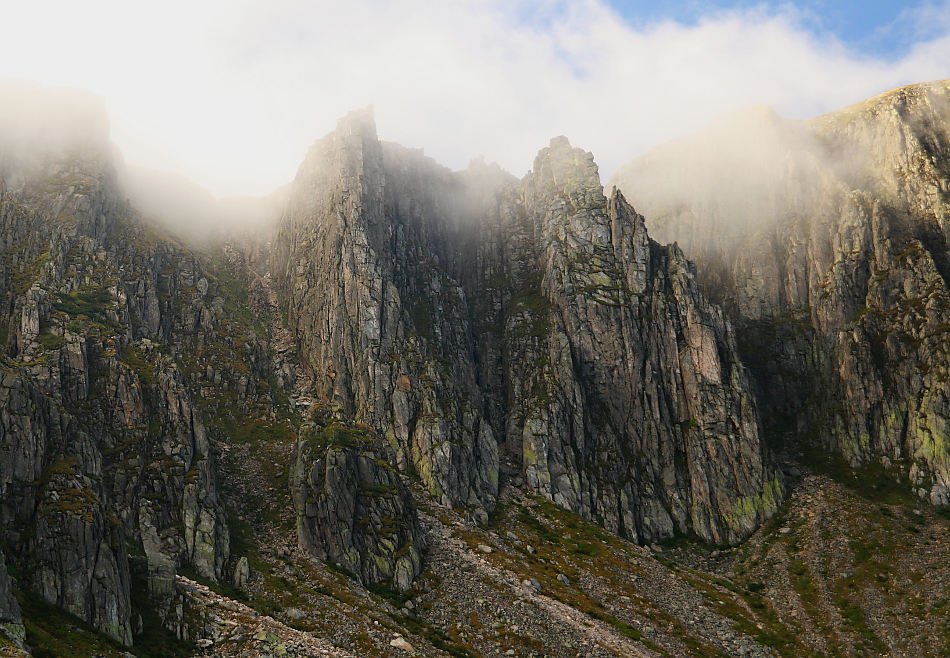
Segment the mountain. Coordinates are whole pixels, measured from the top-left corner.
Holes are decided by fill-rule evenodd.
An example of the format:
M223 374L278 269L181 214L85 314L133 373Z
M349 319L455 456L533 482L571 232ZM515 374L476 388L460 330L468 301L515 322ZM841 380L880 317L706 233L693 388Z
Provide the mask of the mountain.
M559 138L537 156L533 172L520 184L489 172L452 174L419 154L378 141L370 117L357 114L343 119L337 131L314 146L299 172L276 238L276 283L318 400L379 430L393 446L400 469L416 473L434 498L449 506L469 506L483 522L496 505L500 449L528 488L626 537L646 542L690 531L716 543L735 543L773 512L783 493L778 476L764 464L755 404L725 320L698 292L691 267L679 251L650 242L640 216L618 195L605 198L592 157Z
M125 645L132 644L133 630L143 622L132 604L137 590L147 590L155 602L168 602L177 566L186 563L205 578L221 578L229 557L228 529L217 483L215 436L199 406L213 408L232 385L248 398L256 393L248 375L260 344L220 294L221 282L204 270L191 252L145 227L120 194L106 144L61 150L0 182L0 211L4 256L0 287L5 355L0 407L4 454L0 487L5 549L18 558L19 584ZM222 388L201 393L200 380L207 376L223 381L218 370L196 371L214 353L236 348L231 328L242 325L238 347L247 358L238 371L226 370Z
M79 109L16 115L0 133L0 318L3 372L0 389L0 655L494 655L790 655L895 651L936 656L947 647L947 506L943 322L947 119L945 82L908 88L827 117L792 123L757 109L633 162L606 192L592 155L556 136L521 180L482 160L454 173L415 150L379 140L371 110L353 112L310 148L293 182L269 200L245 200L236 229L192 230L200 218L217 218L228 210L183 179L127 169L110 144L104 111L84 96L30 90L25 103ZM738 149L736 131L763 135Z
M950 254L948 250L950 195L950 84L944 81L902 88L828 115L805 121L788 121L758 109L719 122L704 133L673 143L624 166L612 181L652 218L651 230L663 240L676 241L696 263L706 289L723 304L746 339L744 359L756 376L763 418L790 448L814 444L834 450L853 466L881 464L891 476L910 484L921 498L942 506L950 504L950 404L947 393Z

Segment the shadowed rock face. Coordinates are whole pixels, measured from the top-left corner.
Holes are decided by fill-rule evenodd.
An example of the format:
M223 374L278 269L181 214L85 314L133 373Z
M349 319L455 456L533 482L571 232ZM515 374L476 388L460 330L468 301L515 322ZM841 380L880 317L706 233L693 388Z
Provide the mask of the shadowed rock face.
M393 465L393 454L388 444L374 437L369 428L351 426L334 421L324 421L305 430L296 447L292 486L297 518L298 544L304 549L323 559L330 560L356 575L366 584L384 584L400 591L407 590L421 570L424 539L412 498Z
M642 219L617 192L605 198L591 154L571 147L565 138L557 138L536 157L533 171L522 181L519 196L482 230L501 235L477 240L480 245L502 245L493 264L487 256L476 259L483 267L467 279L473 284L472 297L483 289L502 298L496 314L485 314L502 338L493 348L502 354L500 378L487 384L506 391L506 445L516 454L530 488L618 533L643 542L689 531L717 544L736 542L771 514L782 497L782 484L767 464L758 436L758 418L747 375L737 358L731 333L719 309L709 304L698 291L692 267L676 247L663 247L648 238Z
M662 240L677 240L696 263L706 288L728 309L744 335L743 352L757 379L760 409L773 432L830 447L855 465L878 461L894 469L894 476L910 482L921 497L937 505L950 505L950 402L947 391L950 363L947 344L950 303L948 255L950 184L950 83L943 81L903 88L817 119L794 122L761 112L670 145L625 166L614 182L650 217L651 231Z
M20 649L24 649L25 630L22 623L20 607L15 597L10 578L7 572L7 567L2 550L0 550L0 633L7 640L11 641Z
M0 520L7 560L15 560L21 574L18 583L126 645L133 643L130 554L141 567L144 587L159 600L169 596L176 567L189 566L208 579L220 577L228 559L228 531L216 491L214 457L208 434L172 353L199 334L212 333L218 320L195 285L202 277L195 258L182 248L148 234L121 199L105 149L87 151L44 153L24 168L5 160L0 185L0 242L4 250L0 276L0 326L4 326L4 370L0 382Z
M481 393L475 381L474 351L465 294L449 267L453 247L449 239L451 191L458 186L449 172L416 152L378 142L371 116L354 113L341 121L338 130L313 146L299 172L276 239L275 268L290 323L301 346L301 355L312 371L318 399L377 429L392 446L400 469L418 474L434 498L445 504L471 506L484 518L495 504L498 482L497 440L481 409Z
M499 443L536 492L641 542L691 531L713 542L735 543L771 513L782 497L782 484L764 462L754 401L723 315L699 294L692 268L679 251L648 240L642 218L618 195L605 198L592 157L559 137L538 155L533 172L521 182L482 164L454 176L417 153L377 142L370 116L360 113L343 119L337 131L316 144L299 172L276 241L275 260L281 294L322 401L378 429L394 448L400 468L418 473L431 492L444 502L472 506L479 517L492 508L496 493Z

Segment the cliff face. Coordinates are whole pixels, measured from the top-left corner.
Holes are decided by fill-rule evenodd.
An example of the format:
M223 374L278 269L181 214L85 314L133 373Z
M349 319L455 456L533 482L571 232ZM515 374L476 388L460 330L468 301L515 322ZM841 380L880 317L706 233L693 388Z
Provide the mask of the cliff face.
M14 592L10 577L8 573L5 558L0 550L0 634L1 648L4 644L8 645L12 644L16 649L22 650L26 649L25 640L25 629L22 622L21 611Z
M291 322L313 375L317 399L378 429L392 443L400 469L417 473L432 493L447 503L474 506L477 516L492 509L497 488L498 447L533 490L624 535L644 542L690 531L712 542L735 543L773 512L782 496L782 484L765 463L754 400L723 315L699 294L692 268L678 249L662 247L647 237L642 218L618 195L605 198L592 157L559 138L539 154L533 172L520 182L481 164L454 176L413 152L377 142L370 117L355 114L314 147L297 176L293 200L277 235L276 270Z
M6 188L0 200L6 273L0 292L7 302L3 310L7 356L0 391L0 440L7 456L0 467L0 513L7 543L23 563L21 578L36 592L127 645L132 641L129 554L144 556L150 589L170 588L176 565L189 564L206 577L219 577L228 557L227 530L216 491L214 459L207 432L167 346L179 344L197 329L196 316L208 311L195 286L200 276L193 257L169 244L151 243L142 228L129 224L106 162L78 157L49 163L47 170L35 174L19 189Z
M327 419L318 419L316 423L305 425L295 447L295 463L291 482L297 518L298 544L305 550L341 566L367 584L384 584L400 591L408 590L422 569L422 556L425 543L412 497L393 464L393 454L389 444L376 438L370 428Z
M758 419L746 372L737 359L730 329L719 311L698 292L692 267L676 247L664 247L649 239L642 219L618 192L605 198L592 156L557 137L535 160L533 171L522 181L516 203L503 205L499 219L483 229L498 235L476 241L482 245L500 245L495 262L482 255L471 295L481 290L502 300L486 318L495 324L501 345L487 345L502 354L500 378L486 378L487 389L505 390L505 442L520 464L528 487L624 536L646 542L688 531L716 543L736 542L772 513L782 496L782 483L768 467L758 436Z
M170 629L188 636L175 617L175 572L187 568L212 581L230 573L228 528L217 482L216 426L209 424L223 399L242 404L265 399L272 415L277 403L259 390L259 381L267 376L262 348L231 303L226 282L206 271L195 254L143 224L120 195L107 147L86 143L74 150L53 150L29 161L3 158L0 181L0 328L4 354L0 390L0 521L5 560L17 574L14 585L70 612L122 644L130 645L146 611L132 605L140 589ZM16 622L16 612L0 591L0 622ZM237 353L239 364L221 357Z
M950 505L950 448L947 386L948 234L950 84L938 82L900 89L839 112L807 121L783 121L761 110L713 127L705 133L673 144L628 165L618 173L615 182L652 219L651 230L663 240L676 240L697 263L704 284L733 316L745 336L744 353L756 376L765 421L778 433L793 433L837 450L853 465L881 462L912 483L919 495L935 504Z
M23 640L16 593L32 592L129 646L150 609L180 638L195 639L209 621L192 619L176 575L273 585L256 555L232 555L231 527L239 550L293 537L298 548L350 571L362 584L407 591L424 568L426 536L413 496L428 496L483 523L497 507L500 480L544 497L638 543L691 533L713 544L737 544L774 513L787 491L763 444L767 432L812 437L858 464L880 461L898 470L933 504L948 503L948 256L947 85L935 84L901 90L858 107L807 122L786 122L758 110L737 123L760 137L752 149L729 149L735 125L673 145L620 172L622 192L605 193L592 155L554 138L522 181L481 162L454 174L416 151L378 141L371 114L354 113L310 149L271 236L190 250L149 226L123 198L107 149L86 142L26 160L0 158L0 318L3 370L0 374L0 557L14 577L0 579L0 630L15 643ZM678 240L684 247L656 243L627 198L634 198L663 240Z
M360 112L341 120L338 130L314 145L295 179L292 198L279 226L274 257L277 287L303 359L312 374L315 399L377 429L392 446L400 469L418 475L432 495L444 504L471 506L483 519L494 506L498 484L498 457L496 437L481 411L481 394L475 382L473 347L465 294L446 266L452 248L447 239L446 207L453 183L450 173L414 152L378 142L371 116Z

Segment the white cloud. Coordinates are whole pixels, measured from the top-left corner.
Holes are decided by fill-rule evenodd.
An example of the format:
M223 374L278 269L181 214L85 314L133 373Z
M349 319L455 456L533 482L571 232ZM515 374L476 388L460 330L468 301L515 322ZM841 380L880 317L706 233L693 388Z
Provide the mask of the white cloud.
M32 0L4 9L4 37L0 42L0 75L88 89L102 96L111 114L113 136L130 162L178 171L220 193L266 192L290 179L310 142L332 129L337 117L354 108L374 103L380 137L418 147L452 168L460 168L479 153L520 175L529 168L534 154L552 135L567 134L575 144L594 151L604 174L652 146L700 126L719 113L750 104L770 104L787 116L805 116L831 110L902 84L950 76L950 23L935 35L930 20L927 37L894 62L852 54L830 37L814 37L794 10L717 13L690 27L668 22L632 28L598 0L576 2L376 0L345 2L219 0L202 2L171 0L161 3Z

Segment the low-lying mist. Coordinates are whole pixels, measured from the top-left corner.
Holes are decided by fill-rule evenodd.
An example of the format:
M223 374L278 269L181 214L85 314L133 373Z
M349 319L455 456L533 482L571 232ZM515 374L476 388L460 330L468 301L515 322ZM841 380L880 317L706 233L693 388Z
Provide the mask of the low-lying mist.
M261 230L277 219L281 211L286 192L286 185L267 196L226 197L217 198L206 189L183 176L172 172L158 171L132 165L124 165L119 172L120 186L134 207L148 219L165 227L187 242L198 243L239 233L248 233Z
M847 117L863 104L814 119L784 119L767 106L755 106L721 116L696 134L671 141L621 167L607 184L617 186L647 219L652 236L663 243L677 241L690 253L710 247L723 252L738 249L749 235L769 229L785 218L808 214L822 187L860 187L862 179L877 179L883 137L872 135L831 140L832 132L848 133ZM289 182L266 195L218 197L180 173L153 169L127 163L111 141L105 103L90 93L10 83L0 86L0 175L6 188L16 188L51 159L76 157L99 158L112 169L123 193L140 213L189 242L202 242L227 235L259 231L279 218L289 192ZM480 157L460 174L465 195L490 193L502 181L516 180L496 164L488 166ZM950 126L950 85L945 81L922 86L934 113L934 124ZM473 199L455 199L461 217L471 213L464 210ZM528 155L533 156L540 143Z
M165 227L186 241L199 242L227 233L252 231L275 219L279 214L283 192L282 188L264 196L239 196L218 198L196 183L177 173L150 169L125 162L117 146L110 141L110 124L104 102L93 94L77 90L53 88L22 82L0 83L0 179L6 189L16 190L35 178L44 176L47 165L77 159L94 160L113 173L123 194L127 196L133 207L149 220Z
M735 253L759 233L772 230L784 221L802 218L823 222L837 211L832 207L818 209L821 200L839 199L854 189L872 189L875 197L897 201L897 189L913 168L927 167L934 155L927 152L950 144L946 131L950 120L950 80L915 85L910 91L896 90L816 118L795 120L785 119L768 107L753 107L721 117L693 135L674 140L622 166L610 180L645 217L652 237L663 242L679 242L690 256L709 249L721 253ZM903 113L905 93L919 96L917 112ZM945 134L938 144L914 143L916 139L930 140L935 131ZM907 161L900 160L900 153L907 153ZM915 125L921 119L930 125Z
M792 171L798 184L807 186L815 183L818 171L827 160L823 145L802 122L785 120L769 107L755 106L721 117L696 134L674 140L621 167L607 184L617 186L647 220L651 235L662 242L678 241L689 251L708 242L739 242L749 233L771 225L796 208L788 206L798 197L786 188ZM672 217L677 219L675 229L669 224ZM684 223L683 213L690 215Z
M7 179L7 186L21 184L24 177L41 165L48 158L76 152L101 155L109 149L109 124L105 106L99 98L87 92L75 90L51 88L23 82L0 81L0 175Z

